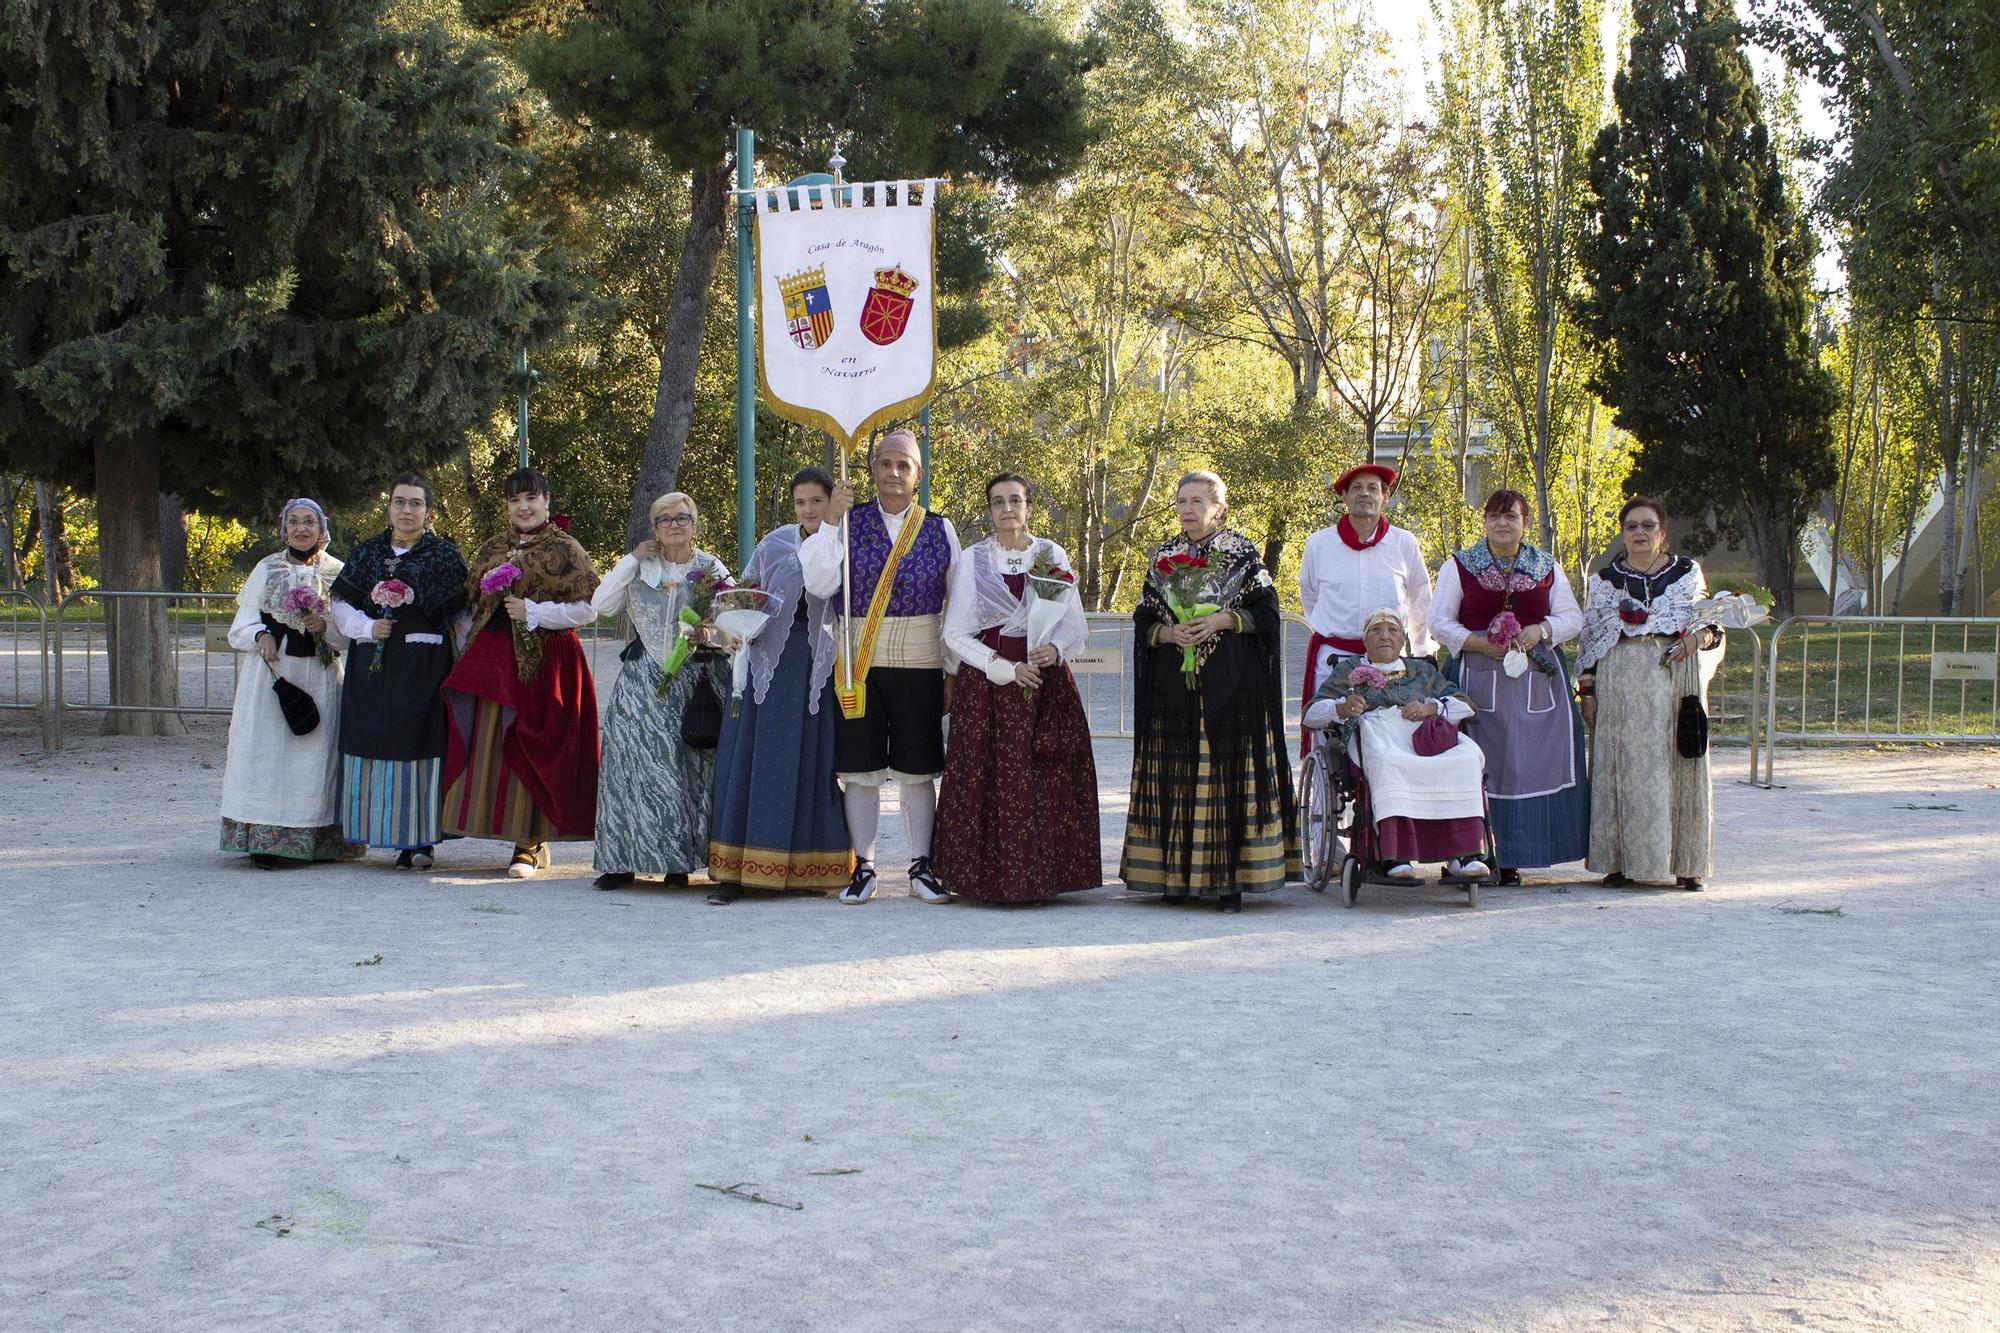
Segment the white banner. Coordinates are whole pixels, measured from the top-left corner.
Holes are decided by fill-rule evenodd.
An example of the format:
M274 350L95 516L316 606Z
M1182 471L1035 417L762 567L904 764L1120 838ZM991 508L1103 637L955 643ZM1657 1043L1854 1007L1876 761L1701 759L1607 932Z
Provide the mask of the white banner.
M844 206L834 207L832 184L755 190L758 285L759 394L781 416L827 430L846 447L880 424L916 411L932 394L936 355L934 229L935 181L849 183L841 188Z

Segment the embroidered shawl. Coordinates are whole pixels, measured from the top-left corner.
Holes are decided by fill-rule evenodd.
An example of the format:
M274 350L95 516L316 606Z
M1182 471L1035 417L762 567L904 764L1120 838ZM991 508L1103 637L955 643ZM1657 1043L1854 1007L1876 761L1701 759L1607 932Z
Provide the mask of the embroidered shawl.
M569 603L589 600L598 585L598 577L590 557L573 537L552 522L532 534L510 531L496 535L482 544L466 572L463 595L474 608L473 622L475 635L501 610L501 603L507 595L540 602ZM553 631L540 630L515 636L522 659L516 662L521 680L531 680L540 669L544 639ZM489 571L510 562L522 570L521 579L506 593L489 597L480 592L480 581Z
M1589 580L1578 659L1578 672L1590 671L1622 637L1682 633L1693 619L1693 602L1706 596L1705 576L1698 562L1678 556L1650 577L1633 570L1620 559L1614 559ZM1619 615L1620 602L1627 599L1649 605L1647 618L1643 624L1628 624Z
M414 596L413 605L430 627L441 632L466 603L464 558L452 541L428 531L401 557L394 554L393 530L388 530L361 543L351 555L334 584L334 593L354 608L377 618L383 613L370 599L375 585L392 576L410 586Z

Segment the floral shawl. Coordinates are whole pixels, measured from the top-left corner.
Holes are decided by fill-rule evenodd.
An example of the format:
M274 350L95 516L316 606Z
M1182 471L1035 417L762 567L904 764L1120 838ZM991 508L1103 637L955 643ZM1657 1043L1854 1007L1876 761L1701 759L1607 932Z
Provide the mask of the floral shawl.
M1556 568L1553 556L1524 541L1511 564L1511 578L1508 572L1509 567L1496 560L1485 540L1481 540L1457 552L1454 558L1483 588L1500 593L1522 593L1533 589Z
M451 541L428 531L400 558L394 554L393 529L361 542L346 562L333 587L334 594L354 608L378 619L384 612L372 603L371 594L378 583L393 577L409 585L415 598L412 604L430 629L443 631L466 602L464 557Z
M473 622L475 635L498 613L505 595L539 602L570 603L590 600L599 582L592 560L576 540L552 522L527 535L509 530L483 543L468 568L464 586L465 599L474 606ZM554 631L538 630L516 636L518 675L525 682L539 673L545 637ZM480 582L488 572L510 562L522 570L521 579L506 593L488 597L480 592Z
M1156 624L1173 625L1176 621L1160 584L1156 568L1159 561L1173 555L1186 554L1207 559L1218 581L1232 584L1219 606L1226 611L1240 611L1261 593L1269 593L1275 598L1272 579L1263 565L1256 547L1241 533L1223 527L1204 542L1195 542L1180 532L1156 549L1149 560L1147 578L1141 594L1140 613L1152 615ZM1226 636L1219 636L1197 647L1197 667L1204 667Z

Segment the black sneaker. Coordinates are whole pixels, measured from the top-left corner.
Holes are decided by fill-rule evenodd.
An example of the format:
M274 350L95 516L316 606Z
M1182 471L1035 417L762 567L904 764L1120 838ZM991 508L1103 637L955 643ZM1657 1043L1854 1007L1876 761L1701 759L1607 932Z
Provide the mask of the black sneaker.
M929 856L920 856L913 861L909 869L912 895L926 902L941 902L947 900L950 895L932 869Z
M720 883L707 896L708 905L730 905L740 897L742 890L741 885L730 883Z
M407 870L414 869L414 849L405 849L400 851L394 863L396 868Z
M601 891L611 891L624 887L632 882L636 876L633 872L605 872L594 878L593 887Z

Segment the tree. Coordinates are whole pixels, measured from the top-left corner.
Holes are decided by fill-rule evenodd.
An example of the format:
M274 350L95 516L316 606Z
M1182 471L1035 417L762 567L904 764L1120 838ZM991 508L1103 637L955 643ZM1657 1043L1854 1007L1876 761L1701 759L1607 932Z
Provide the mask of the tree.
M91 488L97 497L104 586L140 590L160 587L160 492L207 512L259 517L284 495L307 491L337 503L379 485L394 471L443 459L501 401L516 346L542 337L561 312L567 289L544 268L536 233L509 220L501 187L512 165L509 94L496 61L427 21L404 26L384 0L280 0L221 7L184 0L22 0L0 18L0 257L0 462ZM114 698L170 704L175 694L163 602L112 616ZM141 733L178 729L172 715L110 715L106 730Z
M1923 386L1940 498L1939 600L1945 615L1961 611L1969 552L1978 514L1983 466L2000 424L1996 330L2000 330L2000 120L1994 117L1992 89L2000 82L2000 22L1987 0L1768 0L1763 31L1793 63L1831 88L1838 133L1824 148L1831 160L1821 204L1844 228L1850 278Z
M1591 153L1592 227L1585 249L1589 287L1580 314L1598 355L1594 386L1637 440L1636 479L1679 513L1696 519L1689 543L1699 552L1724 535L1746 543L1780 614L1790 614L1799 533L1836 476L1831 436L1837 389L1811 347L1809 280L1815 245L1785 186L1729 0L1636 0L1629 63L1614 84L1618 120L1601 131Z
M740 126L756 131L760 155L783 176L822 168L829 150L838 144L855 178L954 174L1031 183L1058 176L1088 142L1088 127L1078 113L1079 79L1088 53L1015 0L840 0L806 7L783 0L721 0L711 3L612 0L587 6L568 0L466 0L468 16L508 39L517 58L558 112L603 130L641 135L689 182L686 228L667 310L653 415L631 502L629 534L636 541L650 500L674 485L688 437L712 285L733 212L729 205L731 131ZM941 312L941 338L955 332ZM954 257L941 243L941 270ZM941 228L955 220L948 204Z

